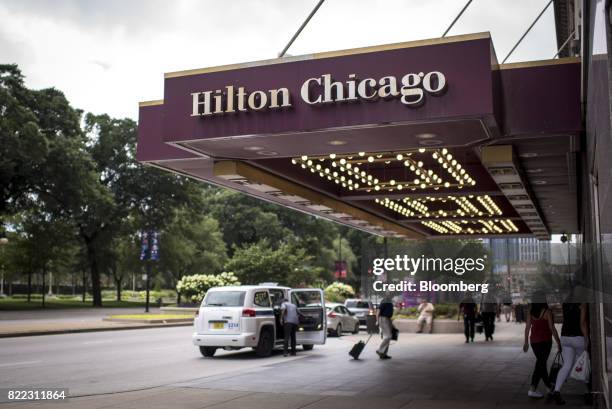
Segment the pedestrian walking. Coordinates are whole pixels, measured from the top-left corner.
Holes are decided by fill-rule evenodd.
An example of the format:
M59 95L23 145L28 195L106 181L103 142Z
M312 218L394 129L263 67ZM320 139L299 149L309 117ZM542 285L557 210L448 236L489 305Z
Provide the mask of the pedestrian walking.
M464 322L464 333L466 338L465 343L474 342L475 326L476 317L477 313L477 306L472 297L471 293L467 293L464 299L459 306L459 314L457 319L459 320L462 315Z
M392 324L392 319L394 308L390 296L386 295L383 299L379 307L377 318L377 324L379 325L383 339L377 351L380 359L392 359L388 354L389 345L392 338L393 327Z
M288 356L289 341L291 344L291 355L296 356L296 333L299 322L299 316L300 314L296 305L291 302L285 297L281 305L284 340L284 357Z
M511 299L505 299L503 303L502 310L506 322L510 322L512 318L512 315L513 307Z
M493 295L487 295L481 303L481 307L480 310L483 322L485 337L486 341L493 340L493 335L495 328L495 322L497 307L497 303Z
M588 304L572 302L573 291L567 301L562 304L563 314L563 322L561 332L561 348L563 360L563 365L558 373L552 397L555 402L560 405L564 404L565 402L560 393L561 389L577 359L589 346L588 311Z
M419 315L417 319L417 333L422 333L426 324L429 332L427 333L432 333L433 323L433 317L435 308L433 304L426 299L422 299L420 304L417 309Z
M540 381L547 387L551 394L553 387L549 380L547 366L547 361L551 351L553 337L560 351L561 347L560 340L554 325L553 315L546 302L532 302L526 316L526 322L523 351L527 352L530 344L536 358L536 361L531 380L531 386L528 392L528 396L532 398L542 398L544 395L536 390Z

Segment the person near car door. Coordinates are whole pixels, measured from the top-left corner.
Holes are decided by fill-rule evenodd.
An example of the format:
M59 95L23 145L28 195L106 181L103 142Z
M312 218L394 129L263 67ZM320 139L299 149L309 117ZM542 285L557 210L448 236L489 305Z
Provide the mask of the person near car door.
M380 358L381 359L392 359L388 354L389 345L392 338L393 327L392 324L392 318L394 310L393 304L390 296L385 296L380 304L377 317L377 323L381 331L383 339L377 351L376 351Z
M296 305L285 298L281 305L284 340L284 356L286 357L288 353L289 342L291 342L291 355L296 356L296 333L299 322L299 312Z

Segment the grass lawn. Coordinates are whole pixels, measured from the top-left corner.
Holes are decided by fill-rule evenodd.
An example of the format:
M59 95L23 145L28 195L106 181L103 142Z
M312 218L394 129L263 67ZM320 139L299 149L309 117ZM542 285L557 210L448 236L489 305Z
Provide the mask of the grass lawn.
M28 302L24 299L14 299L9 297L7 298L0 298L0 310L31 310L42 309L42 301L40 298L32 299L32 301ZM44 309L64 309L87 308L92 308L92 302L90 298L84 303L80 300L69 300L52 298L46 300ZM145 302L123 301L107 300L103 300L103 308L118 308L141 307L145 307ZM150 303L151 307L155 305L155 303Z
M148 319L190 319L194 317L194 314L165 314L143 313L141 314L127 314L111 315L110 318L129 319L139 320Z

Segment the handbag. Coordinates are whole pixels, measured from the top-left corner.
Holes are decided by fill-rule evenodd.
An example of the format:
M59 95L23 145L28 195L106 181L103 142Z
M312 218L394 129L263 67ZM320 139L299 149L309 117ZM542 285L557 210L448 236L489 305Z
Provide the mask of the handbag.
M392 333L391 340L396 341L398 340L399 335L399 331L393 324L392 327L391 331Z
M558 351L555 356L549 372L549 378L550 382L554 384L556 381L559 372L564 363L563 357L561 351Z
M590 374L590 362L588 352L584 351L576 360L574 364L570 373L570 377L579 381L588 382Z

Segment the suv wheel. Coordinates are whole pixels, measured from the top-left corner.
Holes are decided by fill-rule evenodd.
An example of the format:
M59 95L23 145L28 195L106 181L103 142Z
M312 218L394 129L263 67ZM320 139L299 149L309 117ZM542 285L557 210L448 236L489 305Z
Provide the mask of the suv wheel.
M213 357L217 349L218 348L214 347L201 346L199 347L201 354L205 357Z
M352 333L354 334L358 334L360 329L360 325L359 322L355 324L355 327Z
M341 337L342 336L343 328L342 330L342 326L343 325L339 324L338 325L335 332L337 337Z
M255 347L255 352L258 357L267 357L271 355L273 349L274 339L273 341L272 331L268 328L263 328L261 331L258 343L256 349Z
M308 351L313 349L314 347L314 345L310 344L306 344L302 345L303 350Z

